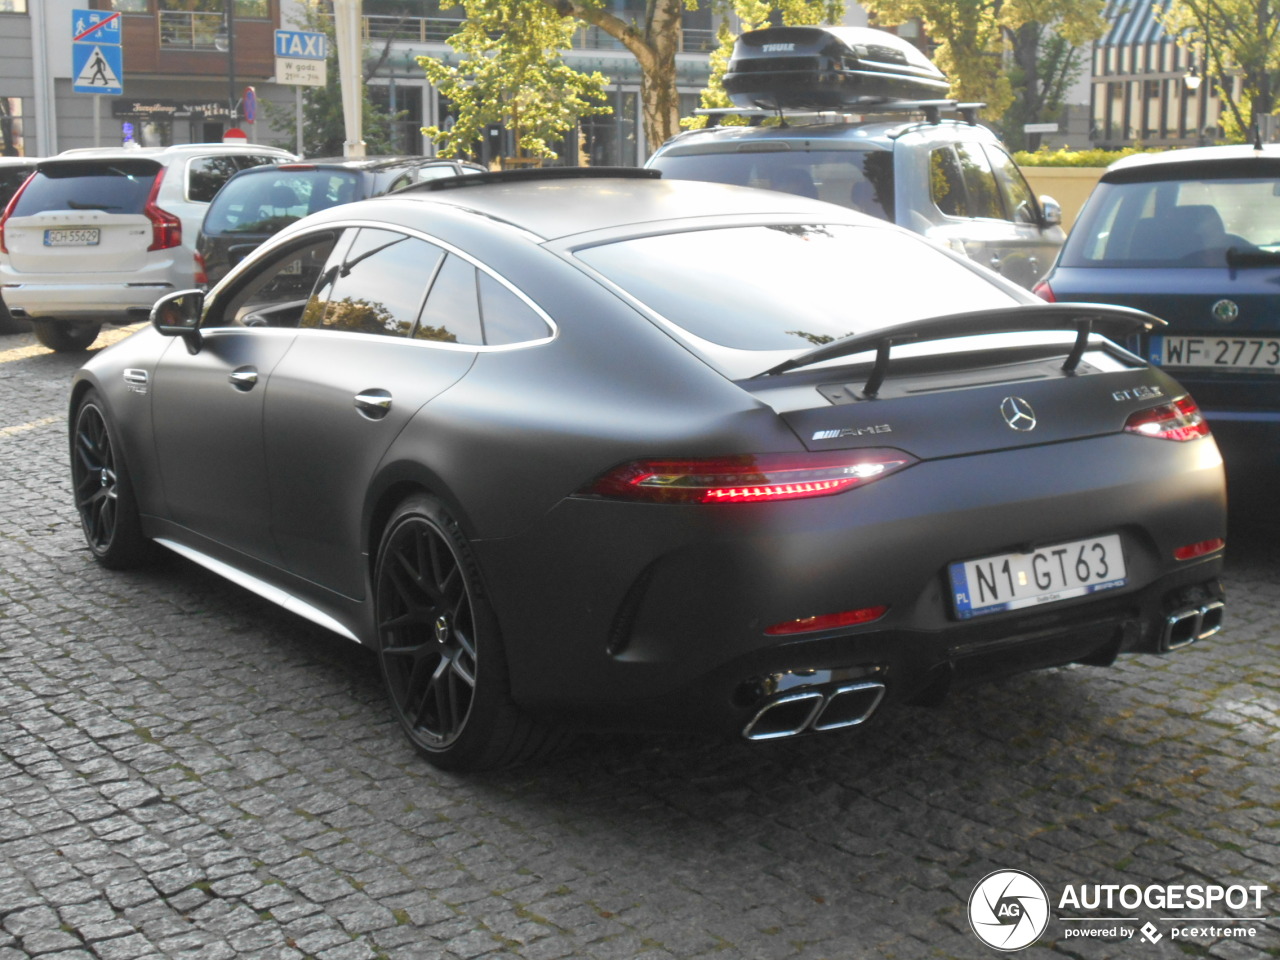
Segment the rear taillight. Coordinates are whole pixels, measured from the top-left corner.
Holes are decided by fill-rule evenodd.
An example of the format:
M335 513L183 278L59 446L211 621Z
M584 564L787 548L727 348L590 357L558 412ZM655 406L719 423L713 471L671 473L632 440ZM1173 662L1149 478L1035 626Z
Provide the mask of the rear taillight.
M0 215L0 253L8 253L5 237L5 227L22 194L35 175L33 172L22 184L14 194L6 206L2 215Z
M1183 396L1168 403L1135 412L1129 416L1124 426L1125 431L1148 437L1184 442L1208 436L1212 431L1191 396Z
M1221 551L1225 548L1225 538L1213 538L1207 540L1183 546L1174 550L1174 556L1176 560L1183 561L1197 558Z
M898 450L877 449L792 455L765 455L696 459L635 460L610 470L580 492L581 495L660 503L752 503L829 496L869 482L911 465L916 459Z
M162 167L157 172L143 212L152 223L153 240L147 251L168 249L181 246L182 242L181 222L178 217L160 208L156 202L166 169Z
M197 251L194 255L194 263L195 271L194 282L199 286L204 287L208 287L208 277L205 262L202 255Z
M1057 301L1053 291L1049 284L1044 281L1040 281L1033 286L1032 293L1049 303L1056 303Z

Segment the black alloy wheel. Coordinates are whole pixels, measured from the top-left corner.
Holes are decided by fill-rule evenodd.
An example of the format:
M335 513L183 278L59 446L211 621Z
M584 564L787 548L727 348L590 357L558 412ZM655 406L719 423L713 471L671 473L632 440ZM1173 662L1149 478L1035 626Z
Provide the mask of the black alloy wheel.
M457 525L436 500L424 496L410 499L398 509L387 525L376 559L374 587L378 655L384 682L399 722L416 748L442 769L465 770L503 766L542 751L551 742L550 729L530 721L511 703L504 654L495 619L485 599L474 557Z
M91 390L80 404L75 415L71 437L71 462L74 499L86 541L96 558L107 567L124 568L136 565L148 559L154 545L143 536L138 511L129 477L100 397Z

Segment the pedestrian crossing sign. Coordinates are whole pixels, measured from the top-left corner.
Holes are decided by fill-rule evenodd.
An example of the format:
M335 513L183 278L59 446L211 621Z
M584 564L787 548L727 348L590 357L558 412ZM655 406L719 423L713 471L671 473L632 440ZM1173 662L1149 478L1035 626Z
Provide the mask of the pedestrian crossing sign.
M123 89L122 47L118 45L95 43L74 43L72 52L73 88L74 92L113 95L122 95Z

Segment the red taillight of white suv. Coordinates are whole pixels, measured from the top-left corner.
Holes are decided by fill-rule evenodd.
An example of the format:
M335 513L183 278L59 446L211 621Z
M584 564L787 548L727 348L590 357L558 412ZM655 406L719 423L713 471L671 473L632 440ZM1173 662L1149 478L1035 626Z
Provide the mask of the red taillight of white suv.
M161 168L156 174L143 212L152 223L153 240L147 251L168 249L181 246L182 242L181 219L159 207L156 201L167 168Z
M31 182L31 177L28 177L13 195L0 216L0 253L8 253L5 237L5 226L21 196L25 190L27 185Z

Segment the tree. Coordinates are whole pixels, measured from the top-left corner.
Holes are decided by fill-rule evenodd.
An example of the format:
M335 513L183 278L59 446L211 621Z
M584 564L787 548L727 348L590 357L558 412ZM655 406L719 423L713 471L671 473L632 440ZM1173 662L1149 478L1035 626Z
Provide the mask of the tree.
M1161 21L1170 34L1178 38L1179 44L1203 60L1206 72L1226 109L1222 122L1229 140L1242 141L1249 137L1258 118L1275 113L1277 88L1280 84L1280 0L1173 0ZM1240 92L1236 92L1235 79L1239 76Z
M503 122L514 135L517 159L524 152L543 159L556 156L550 144L562 138L584 116L608 112L605 89L608 79L597 71L586 75L565 65L559 52L570 47L577 26L542 4L519 0L459 0L466 14L460 30L449 39L449 45L464 56L457 67L427 56L417 58L430 81L453 104L453 124L447 128L432 126L422 132L437 142L443 155L469 154L489 123Z
M999 119L1016 103L1017 129L1025 122L1036 122L1057 106L1079 65L1080 49L1104 33L1106 25L1102 15L1105 0L863 0L863 6L882 22L894 25L918 16L928 36L939 45L934 54L935 63L952 80L951 94L958 100L986 102L988 118Z
M803 8L823 11L832 19L838 19L843 13L843 0L646 0L637 6L634 14L614 12L614 4L598 0L465 0L469 15L478 15L508 3L517 4L526 14L539 5L571 23L574 27L593 26L617 40L636 60L641 72L641 117L646 142L654 148L679 132L679 96L677 84L676 57L682 47L683 35L682 16L685 10L696 10L700 3L713 3L717 9L737 11L746 22L759 23L768 17L759 13L760 9L783 11Z
M325 33L328 38L327 83L323 86L306 86L303 91L303 153L309 157L342 156L346 137L331 4L327 4L327 12L311 6L306 7L300 17L300 29ZM369 156L397 153L392 136L392 116L371 101L368 95L368 82L389 54L394 37L385 42L379 56L364 66L362 89L362 135ZM264 102L264 111L275 127L293 128L294 107ZM279 145L291 150L295 143L281 141Z

